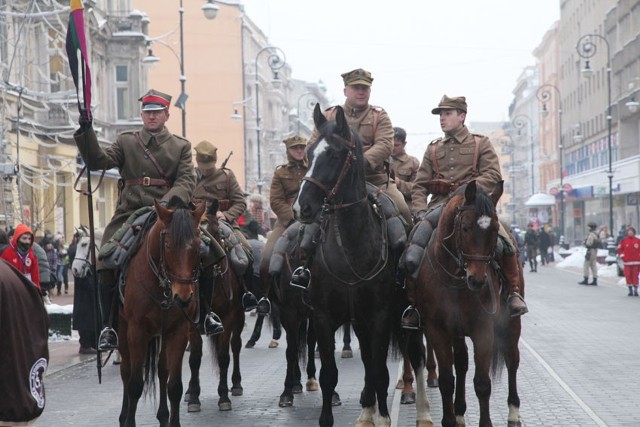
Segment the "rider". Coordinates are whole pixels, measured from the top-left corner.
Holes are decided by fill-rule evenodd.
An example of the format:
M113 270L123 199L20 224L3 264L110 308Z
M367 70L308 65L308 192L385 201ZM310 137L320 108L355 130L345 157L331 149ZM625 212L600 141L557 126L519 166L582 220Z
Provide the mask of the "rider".
M226 167L226 160L220 168L216 168L217 156L217 147L209 141L203 140L195 146L197 166L196 170L197 182L193 197L205 200L209 203L215 199L219 201L219 209L216 215L219 220L223 220L232 226L235 235L248 254L253 258L251 246L241 231L237 219L246 211L246 203L244 194L233 172ZM244 291L242 302L245 311L249 311L255 308L257 304L257 299L248 289L247 285L252 275L252 269L248 268L247 277L241 280ZM214 314L209 312L209 316Z
M417 158L406 153L405 149L406 145L406 131L402 128L398 127L394 127L393 146L390 167L394 181L400 192L402 193L410 210L411 207L411 192L420 163Z
M365 179L383 192L392 199L407 225L412 224L410 212L404 197L397 187L394 181L389 180L388 166L393 144L392 140L394 134L390 118L383 108L371 105L369 103L373 78L370 72L359 68L342 74L344 85L344 94L346 98L343 108L348 124L360 137L364 146L365 168ZM307 264L307 268L297 270L292 276L291 283L302 288L307 288L310 280L310 274ZM319 130L315 128L309 140L309 146L313 145L319 137ZM331 120L335 114L335 106L327 109L324 114Z
M481 135L471 134L464 124L467 112L467 105L465 97L449 97L444 95L437 107L432 110L432 114L439 115L441 128L446 135L431 142L426 150L412 190L412 207L417 223L424 220L429 221L435 230L442 210L451 192L460 186L475 179L477 185L490 193L501 179L499 160L489 139ZM519 293L520 267L516 255L504 255L497 261L509 286L508 306L512 317L524 314L528 311L526 304ZM415 330L420 324L420 315L411 304L402 315L402 327ZM407 281L409 300L413 302L415 295L414 281ZM509 233L500 225L499 234L508 240Z
M271 307L268 297L270 284L268 277L269 263L273 249L278 239L289 225L294 222L294 217L292 207L298 193L302 180L308 169L305 151L307 140L299 136L294 136L284 140L288 163L276 167L271 183L270 192L270 205L277 218L273 231L268 236L267 242L263 250L260 265L260 273L263 296L258 303L257 312L261 314L269 314Z
M79 121L80 128L75 132L74 137L81 155L89 170L106 170L117 167L121 177L118 184L120 192L115 213L104 231L102 242L106 244L113 235L126 221L133 212L142 207L153 206L155 199L165 206L173 196L178 196L185 204L190 201L195 185L195 178L190 141L170 133L165 124L169 117L170 95L151 89L139 99L141 106L142 129L138 131L125 131L118 136L115 142L104 148L100 144L92 126L92 119L84 110L81 114ZM99 259L96 266L99 281L103 326L98 345L101 350L115 349L118 345L118 338L114 328L118 312L118 303L114 304L114 295L116 291L117 271L107 269Z

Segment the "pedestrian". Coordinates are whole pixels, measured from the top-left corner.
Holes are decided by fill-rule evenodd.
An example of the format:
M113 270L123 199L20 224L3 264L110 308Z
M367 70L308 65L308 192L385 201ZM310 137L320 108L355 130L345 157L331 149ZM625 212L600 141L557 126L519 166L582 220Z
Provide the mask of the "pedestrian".
M255 311L259 314L269 314L271 310L271 305L268 297L270 289L270 283L268 271L269 263L274 246L287 227L294 222L294 218L292 206L297 196L301 182L308 169L305 151L307 140L297 135L283 140L287 158L287 163L276 167L270 186L270 205L277 218L272 231L268 235L266 244L262 252L260 270L262 296Z
M41 288L39 266L38 260L33 252L34 236L30 228L24 224L18 224L14 232L11 240L9 244L2 253L1 257L7 261L19 271L25 277L34 283L40 291Z
M50 288L53 292L53 288L57 288L57 296L61 296L61 285L58 281L57 275L58 261L58 255L56 249L55 249L53 240L45 237L42 241L51 274L51 281Z
M67 258L68 251L68 247L65 243L65 240L62 234L57 234L54 240L54 247L56 251L58 257L58 261L56 274L58 290L60 290L64 283L64 295L68 294L68 256Z
M607 240L609 236L609 231L607 226L603 225L600 229L598 233L599 243L600 241L600 247L603 249L607 249Z
M624 274L628 288L628 296L638 296L638 288L640 269L640 239L636 235L636 231L634 227L630 226L627 229L627 236L623 239L621 241L617 251L624 263Z
M530 268L530 272L537 272L537 257L539 242L539 236L537 231L533 228L533 223L529 223L527 226L527 230L524 237L526 248L527 254L527 258L529 261Z
M170 133L165 124L169 117L170 95L152 89L140 98L142 126L140 130L130 130L119 134L115 142L104 147L99 142L92 125L92 117L88 117L86 110L81 113L79 122L80 128L74 133L74 139L82 157L89 170L107 170L118 168L122 185L115 213L103 233L102 245L107 244L113 235L138 208L153 206L156 200L161 204L166 205L172 197L177 197L186 204L191 200L195 185L195 176L190 142L184 138ZM100 350L117 349L117 335L115 322L119 308L118 303L114 304L117 279L117 271L108 269L98 260L97 267L102 306L102 318L104 328L99 339Z
M4 251L8 245L9 247L10 241L8 234L4 229L0 228L0 256Z
M579 284L584 285L590 285L597 286L597 251L600 246L600 241L596 232L597 224L591 221L588 225L589 231L587 237L585 238L584 245L586 249L585 260L583 264L583 281L577 283ZM591 270L593 281L591 282L588 281L589 275L589 270Z
M269 215L265 207L265 202L263 196L260 194L255 193L248 196L248 209L247 209L251 216L257 223L260 227L259 232L260 235L266 238L267 234L271 229L270 224Z
M549 264L549 256L548 252L551 245L551 240L549 235L544 226L540 228L539 237L539 250L541 259L541 263L543 266Z
M407 143L406 138L406 131L402 128L398 127L394 127L393 144L390 167L393 179L398 189L403 195L409 209L411 209L411 192L420 163L418 159L406 153L405 148Z
M97 337L96 332L96 311L94 307L95 301L95 293L94 280L92 274L88 274L83 277L74 277L73 307L72 318L72 323L73 329L78 331L80 347L78 351L79 354L96 354ZM80 235L76 231L68 248L67 258L71 264L75 258L77 250L77 245Z
M237 220L246 210L246 202L244 192L241 188L233 172L226 167L226 160L220 167L216 167L217 159L217 147L209 141L203 140L195 146L197 169L196 167L197 180L193 198L201 199L211 203L214 199L218 200L219 206L216 216L220 220L226 221L234 230L234 234L245 250L249 259L252 259L251 248L240 228ZM240 277L240 286L243 291L241 299L245 311L250 311L256 307L257 303L256 297L249 289L248 284L251 280L251 268L247 268L246 277ZM207 289L207 298L212 294ZM207 283L213 286L213 279ZM207 331L207 323L205 323L205 331ZM214 314L209 312L208 316Z
M427 146L412 189L412 209L416 223L423 220L429 222L431 231L436 228L443 208L452 192L474 179L477 186L490 194L502 179L498 157L488 137L471 133L465 125L467 114L467 104L465 96L451 97L444 95L437 106L431 112L438 117L444 136L436 139ZM507 248L501 258L496 260L499 265L506 280L505 290L509 293L507 304L511 317L520 316L529 311L520 293L520 263L508 231L500 224L498 233ZM419 315L413 304L415 280L407 281L408 300L412 303L403 313L401 324L405 329L418 329L420 322ZM423 236L426 242L430 236Z
M42 298L45 305L51 305L51 292L55 285L54 276L51 271L45 250L35 241L32 247L34 254L38 260L38 267L40 279Z

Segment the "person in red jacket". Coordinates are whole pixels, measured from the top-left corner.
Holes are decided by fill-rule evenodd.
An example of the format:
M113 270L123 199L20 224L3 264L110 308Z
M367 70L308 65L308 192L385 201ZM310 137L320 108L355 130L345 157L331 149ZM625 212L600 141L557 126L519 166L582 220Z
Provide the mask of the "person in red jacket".
M638 292L640 268L640 239L636 237L636 232L635 228L630 226L627 229L626 237L621 240L617 252L623 260L624 264L624 274L629 290L628 296L638 296Z
M34 238L33 233L29 227L23 224L19 224L15 230L9 246L3 251L1 257L6 260L21 272L24 276L30 280L40 289L40 281L38 261L33 251L32 247Z

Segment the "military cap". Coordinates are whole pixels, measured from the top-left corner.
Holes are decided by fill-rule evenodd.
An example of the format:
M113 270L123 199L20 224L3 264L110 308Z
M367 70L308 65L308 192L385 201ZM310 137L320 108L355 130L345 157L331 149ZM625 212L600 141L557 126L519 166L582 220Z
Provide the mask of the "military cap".
M590 229L594 229L597 228L597 224L594 222L590 222L589 221L588 226Z
M465 97L462 96L458 97L449 97L444 94L437 107L432 110L432 114L436 115L440 114L441 110L452 109L457 109L467 112L467 105Z
M288 149L295 146L305 146L307 145L307 141L306 139L299 136L294 136L283 140L283 142L287 149Z
M359 68L342 74L343 81L345 86L354 85L362 85L371 86L373 79L371 73L361 68Z
M142 102L142 111L156 111L168 109L171 102L172 97L170 95L151 89L145 94L139 98L139 101Z
M203 140L197 144L194 148L196 152L196 160L199 168L205 169L209 169L214 167L217 160L217 147L210 142L205 140Z

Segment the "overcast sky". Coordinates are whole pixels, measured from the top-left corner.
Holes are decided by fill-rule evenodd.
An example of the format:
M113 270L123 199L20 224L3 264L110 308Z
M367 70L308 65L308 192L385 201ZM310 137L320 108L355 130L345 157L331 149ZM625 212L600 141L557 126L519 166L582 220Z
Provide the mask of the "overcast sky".
M371 71L374 79L370 103L383 107L389 113L394 126L404 127L408 134L408 152L421 158L427 143L441 134L437 118L429 113L443 95L466 95L469 106L468 121L499 121L508 119L508 107L513 98L512 91L524 67L536 64L532 53L555 21L559 19L559 0L385 0L244 0L246 14L268 35L271 44L282 48L295 78L311 81L321 80L327 85L329 97L338 105L344 101L341 73L361 67Z

